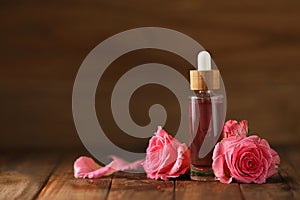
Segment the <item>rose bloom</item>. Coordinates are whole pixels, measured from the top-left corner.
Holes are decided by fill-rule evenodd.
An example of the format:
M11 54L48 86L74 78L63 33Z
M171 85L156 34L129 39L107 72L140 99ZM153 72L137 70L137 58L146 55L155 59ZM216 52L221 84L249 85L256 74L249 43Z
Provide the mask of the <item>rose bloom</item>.
M244 121L239 122L235 120L229 120L224 124L223 131L223 138L229 138L227 137L235 136L246 137L248 133L248 121L246 120L242 120Z
M159 126L157 131L153 137L149 140L149 145L146 151L146 156L145 160L142 164L147 174L147 178L167 180L169 178L175 178L186 172L189 168L190 157L189 152L185 144L180 142L171 136L166 132Z
M226 183L230 183L234 177L237 182L247 183L251 182L261 184L266 182L266 179L270 177L278 172L278 166L280 162L280 159L277 153L272 149L270 147L267 141L263 139L261 139L257 136L253 135L248 137L231 137L225 138L220 142L216 144L213 154L213 163L212 167L214 171L215 175L221 182Z

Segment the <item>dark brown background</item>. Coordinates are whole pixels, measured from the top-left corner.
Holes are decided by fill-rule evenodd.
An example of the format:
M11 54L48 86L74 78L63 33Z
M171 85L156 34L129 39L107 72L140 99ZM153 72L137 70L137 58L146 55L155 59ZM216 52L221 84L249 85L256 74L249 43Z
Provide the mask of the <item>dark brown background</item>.
M269 140L274 145L300 145L299 101L300 49L300 0L236 1L204 1L200 0L188 1L177 0L173 1L104 1L67 0L41 1L12 1L0 1L0 95L0 135L0 149L32 148L49 149L70 149L83 147L77 135L72 117L71 98L74 79L82 61L92 48L108 37L125 30L138 27L151 26L170 28L191 36L211 52L221 72L226 88L228 100L228 109L227 118L249 119L252 131ZM155 60L165 59L156 55Z

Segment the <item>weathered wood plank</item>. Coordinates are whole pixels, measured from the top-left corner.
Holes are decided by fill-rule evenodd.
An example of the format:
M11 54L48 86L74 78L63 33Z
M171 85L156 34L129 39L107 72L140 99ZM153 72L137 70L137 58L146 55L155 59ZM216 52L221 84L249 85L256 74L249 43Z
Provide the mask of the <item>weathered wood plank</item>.
M284 156L289 162L293 168L294 169L298 169L300 165L300 146L291 146L291 144L289 148L284 148L287 149L283 152L285 152ZM300 177L300 171L298 170L294 170L298 177L299 179Z
M254 199L262 199L266 200L271 199L279 199L277 200L286 199L292 199L293 195L288 184L285 183L282 179L279 174L275 175L268 180L266 184L240 184L241 191L245 199L253 200Z
M40 191L55 167L57 163L58 156L54 154L42 153L30 153L25 155L22 153L13 153L15 154L2 155L0 160L0 199L31 199L35 197Z
M111 176L101 178L97 179L78 179L74 178L73 173L73 163L76 157L72 156L68 156L60 163L55 171L50 178L47 184L43 189L39 195L37 199L105 199L107 195L110 186L111 180Z
M113 200L120 199L124 200L128 199L132 200L133 199L149 199L154 200L162 199L164 200L173 199L173 195L174 183L173 181L164 181L147 179L144 174L140 174L126 173L121 172L114 175L113 178L111 188L108 197L109 200Z
M295 200L296 199L300 199L300 184L299 167L299 157L299 146L298 148L294 148L281 151L281 164L279 170L279 172L281 176L285 183L289 186Z
M281 159L281 163L278 175L271 177L266 184L259 185L255 184L240 184L234 183L229 185L216 182L199 182L181 179L174 181L160 181L147 179L145 174L138 174L121 172L117 173L111 177L107 177L91 180L74 179L73 174L73 169L72 164L76 157L68 155L57 166L58 154L44 153L32 153L24 154L14 153L0 153L0 199L32 199L36 197L40 199L128 199L186 199L190 200L197 199L281 199L300 199L300 181L297 169L299 162L299 153L298 148L291 148L280 152Z
M188 181L177 180L179 181L176 181L175 193L176 199L185 199L189 200L210 199L242 199L242 198L238 184L235 183L231 184L223 184L219 182L202 182L192 181L186 180Z

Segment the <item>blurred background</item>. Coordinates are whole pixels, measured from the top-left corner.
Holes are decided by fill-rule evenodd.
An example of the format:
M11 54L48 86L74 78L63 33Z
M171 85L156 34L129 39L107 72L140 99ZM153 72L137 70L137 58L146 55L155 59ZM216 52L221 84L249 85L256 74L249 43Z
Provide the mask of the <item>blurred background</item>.
M178 0L168 1L119 1L51 0L40 1L0 0L0 95L0 124L0 149L77 149L84 148L77 134L72 118L72 90L76 74L83 60L94 47L107 38L122 31L134 28L150 26L167 28L179 31L193 38L209 51L220 70L226 87L227 97L227 119L248 119L251 131L267 139L274 146L295 146L300 144L300 125L299 121L300 109L299 102L300 76L300 0L278 0L226 1L191 0L187 1ZM171 55L154 51L149 52L136 52L139 56L128 56L121 64L126 65L147 62L151 58L157 62L161 62L176 66L186 63ZM102 106L101 98L97 92L97 111ZM103 83L110 84L110 76Z

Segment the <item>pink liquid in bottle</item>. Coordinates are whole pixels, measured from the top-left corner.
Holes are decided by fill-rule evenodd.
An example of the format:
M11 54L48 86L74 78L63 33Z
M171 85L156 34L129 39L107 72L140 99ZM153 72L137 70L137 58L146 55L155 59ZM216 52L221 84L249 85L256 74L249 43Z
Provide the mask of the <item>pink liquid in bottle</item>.
M201 157L200 151L203 144L205 138L210 137L218 137L219 134L216 135L214 128L213 129L214 125L220 126L222 122L223 113L222 101L222 97L216 97L219 99L216 101L212 101L210 91L204 90L200 91L197 91L197 95L190 97L189 108L190 134L191 143L190 146L190 169L191 167L190 175L191 179L195 180L206 181L214 181L215 179L212 168L212 162L213 146L216 144L209 144L208 148L212 148L205 156ZM216 139L212 139L211 141L216 141Z

